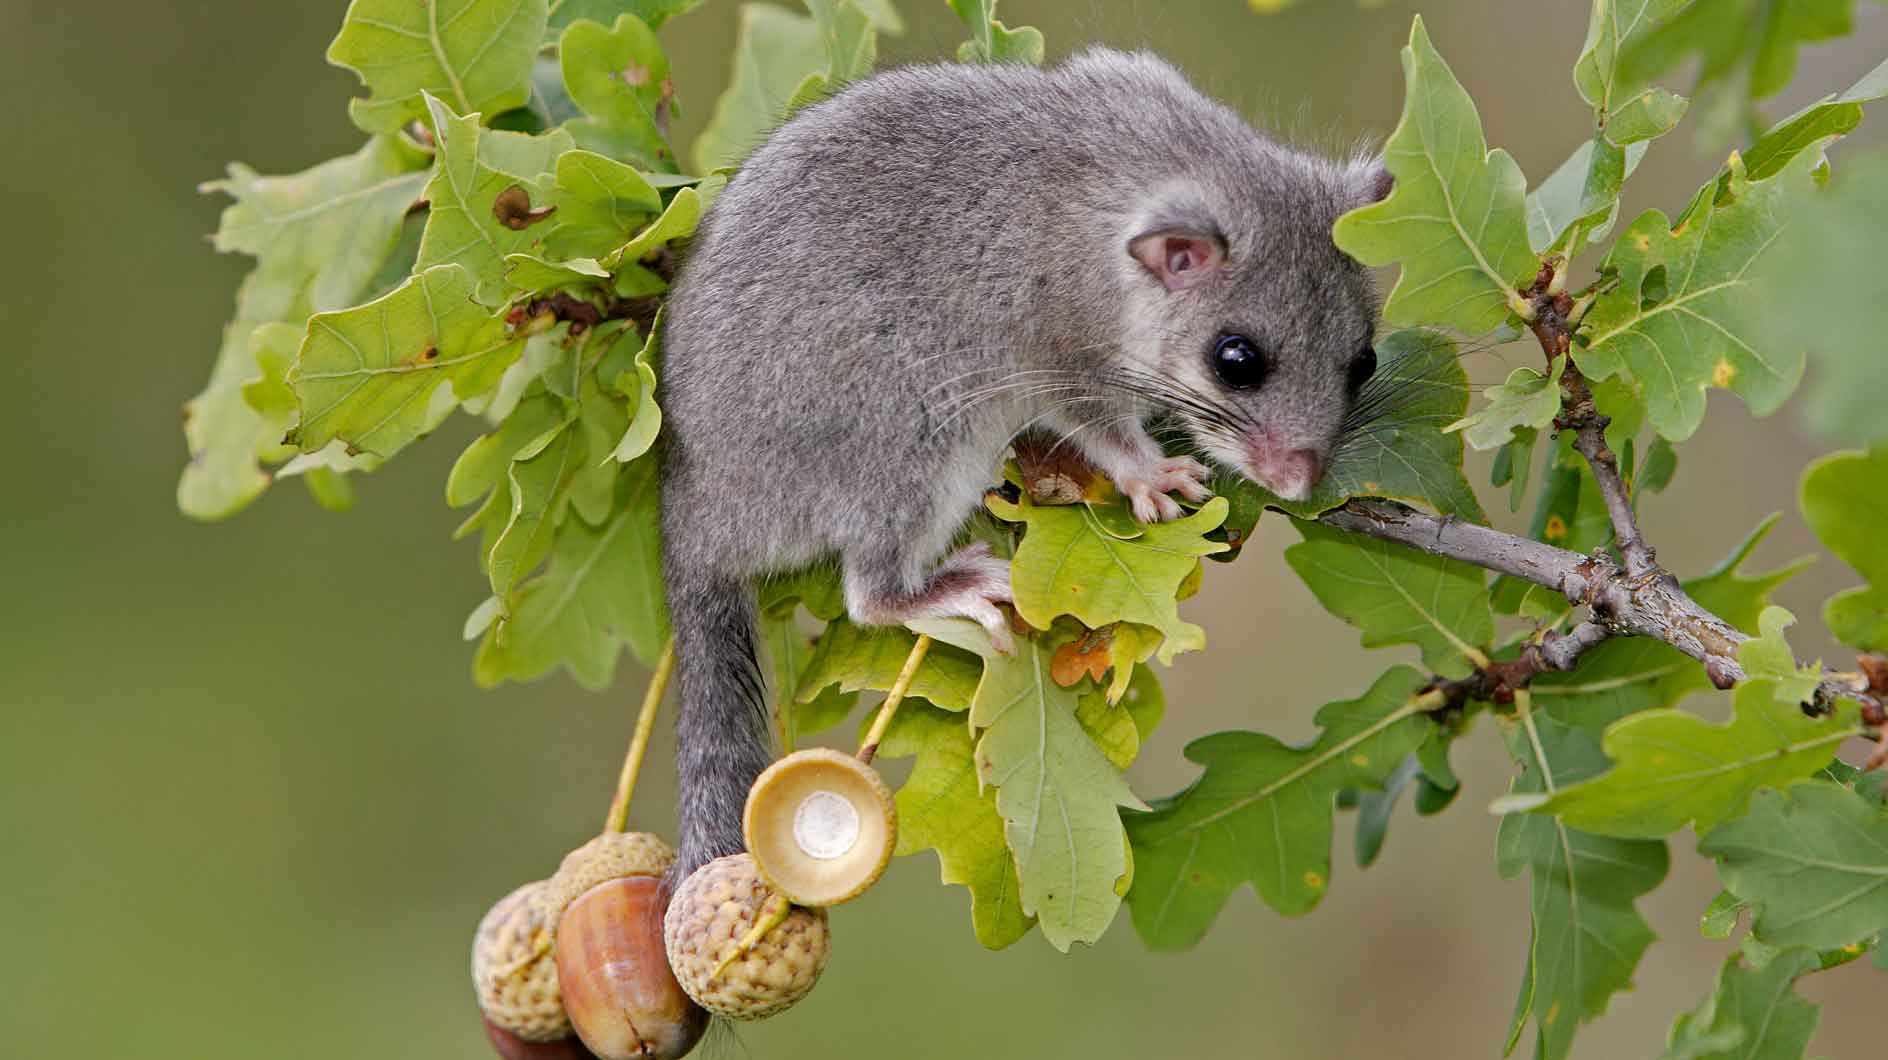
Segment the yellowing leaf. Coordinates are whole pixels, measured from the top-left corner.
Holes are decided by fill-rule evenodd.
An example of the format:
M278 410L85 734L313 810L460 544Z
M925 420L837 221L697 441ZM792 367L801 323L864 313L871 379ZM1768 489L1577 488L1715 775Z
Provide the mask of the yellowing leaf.
M997 517L1027 526L1012 562L1011 581L1018 613L1033 626L1046 630L1058 615L1072 615L1093 630L1123 620L1159 629L1165 637L1159 656L1168 664L1176 653L1204 646L1203 630L1180 619L1175 598L1181 584L1196 567L1201 556L1226 550L1226 546L1203 536L1223 522L1228 506L1223 497L1211 500L1197 512L1174 521L1144 526L1138 536L1122 540L1109 532L1087 505L1044 506L1032 504L1026 497L1013 504L993 497L987 505Z
M1504 150L1488 150L1474 104L1431 43L1420 16L1401 55L1407 83L1403 116L1385 147L1385 163L1395 177L1395 188L1385 200L1351 211L1338 220L1333 233L1340 248L1368 265L1401 265L1400 274L1384 308L1385 319L1395 324L1448 327L1479 336L1500 326L1520 302L1516 289L1530 281L1540 266L1529 245L1524 206L1526 184L1519 167Z
M879 748L880 757L917 756L910 774L896 796L899 819L898 856L936 849L943 883L965 885L971 893L973 925L978 942L990 949L1004 948L1024 936L1035 921L1023 913L1017 870L1005 838L1005 824L996 807L996 792L979 782L972 733L963 716L913 702L901 707Z
M911 623L912 628L983 657L984 668L970 712L969 723L980 732L974 756L982 783L996 787L996 803L1019 874L1023 913L1037 917L1044 936L1058 949L1098 939L1112 920L1121 899L1116 884L1131 871L1117 807L1140 807L1119 771L1090 738L1078 719L1079 696L1050 679L1051 652L1034 638L1020 638L1011 654L999 653L981 628L965 620L929 620Z
M423 91L446 99L461 113L497 114L524 104L528 95L530 68L547 23L546 0L351 0L341 31L328 49L328 60L357 72L372 95L351 101L349 114L361 129L385 134L424 116Z

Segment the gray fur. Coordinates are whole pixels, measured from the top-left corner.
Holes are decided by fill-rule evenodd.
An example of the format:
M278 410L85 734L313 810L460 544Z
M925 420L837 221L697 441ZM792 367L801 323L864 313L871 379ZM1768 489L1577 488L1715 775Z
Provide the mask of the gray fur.
M1007 569L980 551L945 556L1016 433L1027 426L1055 429L1125 489L1144 519L1176 514L1167 489L1203 497L1199 464L1163 459L1141 421L1171 412L1212 458L1260 479L1253 448L1328 456L1349 405L1345 372L1372 334L1376 300L1366 272L1332 245L1332 220L1370 196L1372 167L1317 159L1272 143L1155 57L1095 49L1049 72L1021 66L915 66L872 77L796 115L746 162L706 218L669 301L661 398L666 420L662 493L665 566L678 649L681 828L679 872L742 848L741 809L749 782L768 761L749 586L753 578L837 555L844 571L848 609L858 622L888 623L921 614L966 614L1006 638L995 603L1007 598ZM1225 264L1206 282L1171 292L1126 250L1133 236L1169 225L1209 226L1225 239ZM1246 334L1272 355L1272 375L1256 390L1230 391L1215 380L1206 355L1225 331Z

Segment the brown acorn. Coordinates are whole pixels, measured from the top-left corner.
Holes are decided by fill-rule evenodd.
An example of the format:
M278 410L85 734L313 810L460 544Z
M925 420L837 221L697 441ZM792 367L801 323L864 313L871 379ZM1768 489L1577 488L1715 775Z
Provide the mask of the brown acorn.
M659 876L640 875L612 879L591 887L568 906L559 921L554 952L566 1013L585 1045L602 1060L672 1060L689 1052L706 1030L709 1015L683 992L668 963L662 939L663 891Z
M715 1015L737 1020L759 1020L786 1010L811 991L823 969L830 949L825 909L796 906L766 884L749 853L719 858L696 870L677 888L664 919L663 933L669 962L679 983L693 1000Z
M545 1042L527 1042L512 1032L496 1025L488 1018L482 1022L488 1040L502 1060L597 1060L594 1054L577 1038L573 1036Z

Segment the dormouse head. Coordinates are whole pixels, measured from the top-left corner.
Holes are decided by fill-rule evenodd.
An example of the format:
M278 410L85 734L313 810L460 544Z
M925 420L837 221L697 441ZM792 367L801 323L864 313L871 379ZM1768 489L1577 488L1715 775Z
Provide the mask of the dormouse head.
M1176 177L1151 190L1122 235L1120 263L1128 286L1122 307L1126 374L1137 377L1143 391L1178 417L1196 443L1211 458L1286 499L1305 499L1327 469L1347 418L1377 366L1373 345L1378 298L1367 270L1336 247L1330 231L1338 215L1388 195L1392 178L1375 162L1333 163L1269 145L1264 157L1233 171Z

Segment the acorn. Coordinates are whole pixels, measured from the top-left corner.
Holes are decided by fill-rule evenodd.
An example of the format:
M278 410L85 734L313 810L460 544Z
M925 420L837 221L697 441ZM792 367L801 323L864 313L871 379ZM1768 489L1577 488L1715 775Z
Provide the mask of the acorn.
M744 839L759 871L769 885L796 905L821 907L843 903L859 896L881 876L896 846L897 821L893 794L876 771L855 757L827 748L809 748L784 757L765 770L751 787L744 813Z
M473 977L489 1040L505 1060L668 1060L686 1055L706 1029L707 1014L689 1000L669 970L661 933L661 876L675 857L667 844L649 833L611 833L597 837L567 856L551 879L522 886L495 905L482 922L474 946Z
M566 1010L582 1042L602 1060L672 1060L689 1052L707 1029L708 1014L685 994L671 970L662 944L663 888L658 875L636 875L607 880L586 890L564 911L556 934L555 961Z
M548 1042L569 1037L573 1031L563 1008L555 966L550 957L550 926L542 901L546 881L533 881L514 890L493 906L482 920L475 937L472 958L472 971L477 1001L487 1023L525 1042Z
M663 933L669 962L680 985L695 1002L714 1015L744 1021L762 1019L785 1010L806 995L816 983L829 955L829 942L826 910L795 905L767 884L749 853L721 857L697 869L677 888L665 916Z

